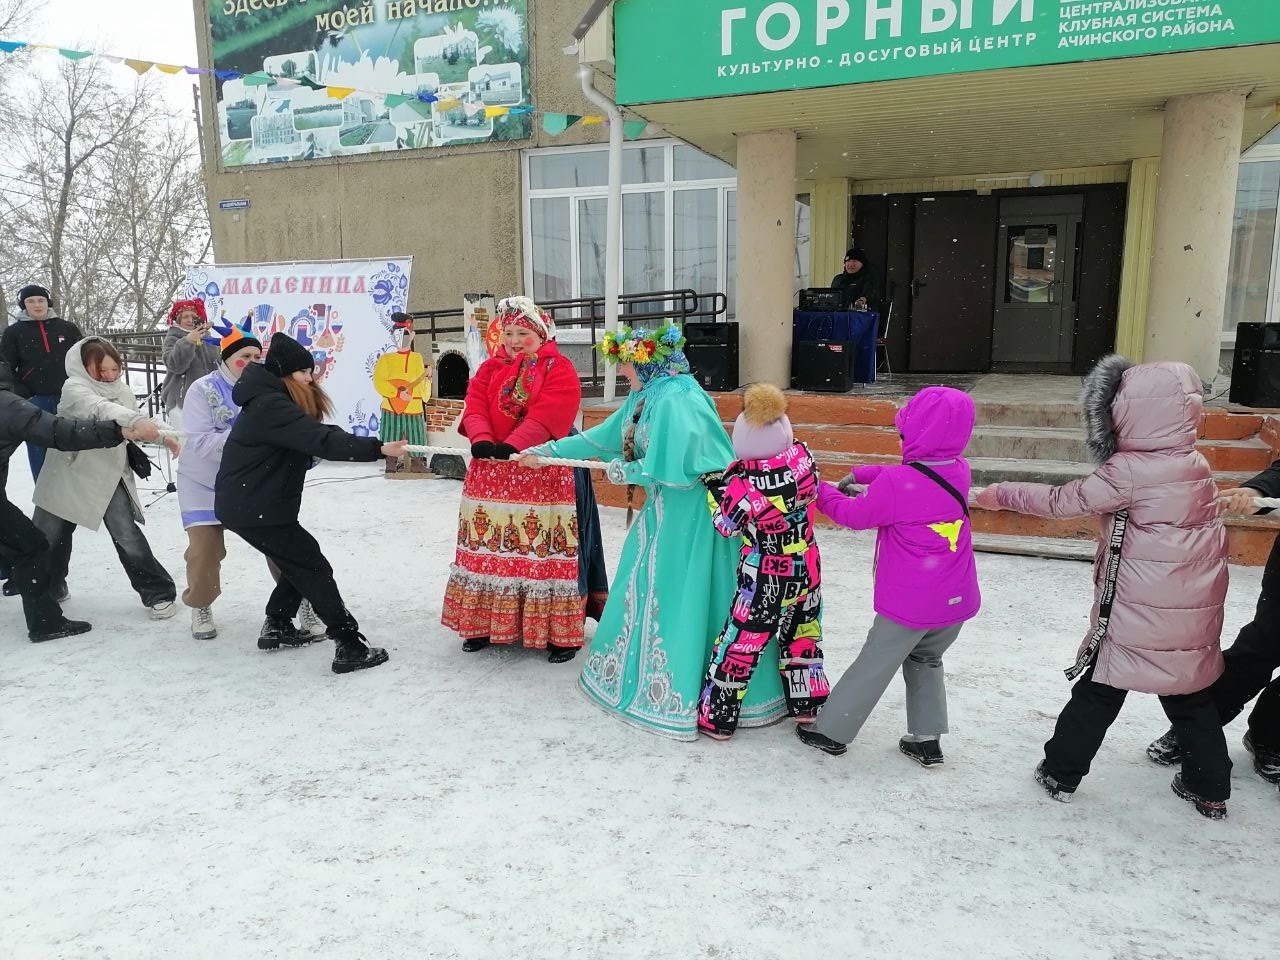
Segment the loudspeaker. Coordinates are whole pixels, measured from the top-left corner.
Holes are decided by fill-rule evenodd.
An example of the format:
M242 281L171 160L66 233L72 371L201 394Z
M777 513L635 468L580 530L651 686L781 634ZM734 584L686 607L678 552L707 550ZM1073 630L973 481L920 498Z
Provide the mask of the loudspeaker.
M1229 398L1230 402L1253 407L1280 407L1280 324L1268 324L1257 322L1243 322L1238 324Z
M853 372L857 351L857 343L853 341L800 341L793 344L791 385L793 389L820 392L847 392L852 389L854 381Z
M739 387L739 328L737 323L689 322L682 328L687 342L683 350L690 361L691 373L706 390L719 391L733 391Z

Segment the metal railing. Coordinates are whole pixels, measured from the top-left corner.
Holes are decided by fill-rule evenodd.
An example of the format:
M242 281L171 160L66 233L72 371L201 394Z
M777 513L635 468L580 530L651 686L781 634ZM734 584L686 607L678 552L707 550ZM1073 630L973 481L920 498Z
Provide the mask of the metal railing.
M166 331L112 334L109 338L120 353L125 376L129 383L139 395L140 402L145 404L147 417L162 417L163 411L160 394L166 374L162 358L162 344Z
M725 293L701 294L691 289L684 289L621 295L620 300L620 321L629 325L662 323L670 320L682 325L687 322L720 322L727 317L728 300ZM162 416L160 392L165 376L161 347L167 331L113 333L109 339L120 351L126 376L145 403L148 416ZM605 302L602 296L543 302L538 304L551 315L559 330L590 330L589 344L593 349L604 333ZM413 312L416 334L428 336L432 341L461 339L463 335L463 310L459 308ZM603 388L604 379L598 352L591 348L591 370L578 370L586 394L591 395Z
M728 299L725 293L701 294L691 289L631 293L620 296L620 321L633 326L639 323L653 324L673 321L681 325L689 321L718 322L727 319ZM559 330L590 330L589 344L594 347L603 335L605 319L605 299L601 296L542 302L538 304L551 315ZM461 339L463 335L462 308L414 312L415 334L428 336L434 341L445 339ZM591 371L578 370L585 391L601 390L604 381L598 352L591 349Z

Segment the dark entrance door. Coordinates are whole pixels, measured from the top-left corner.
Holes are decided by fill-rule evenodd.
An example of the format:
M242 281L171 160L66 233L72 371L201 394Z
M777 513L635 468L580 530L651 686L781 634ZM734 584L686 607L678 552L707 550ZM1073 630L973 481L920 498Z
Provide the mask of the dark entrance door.
M995 265L997 199L991 196L940 195L917 198L915 207L912 279L910 286L910 370L922 372L986 372L991 366L991 322Z
M1077 267L1084 203L1083 196L1008 197L1000 202L997 275L991 360L995 369L1068 372L1073 357L1077 314Z

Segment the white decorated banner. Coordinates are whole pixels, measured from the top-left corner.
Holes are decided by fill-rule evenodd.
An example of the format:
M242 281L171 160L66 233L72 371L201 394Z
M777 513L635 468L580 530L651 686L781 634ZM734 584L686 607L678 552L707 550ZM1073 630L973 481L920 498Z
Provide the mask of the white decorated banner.
M393 312L405 311L413 257L387 259L201 266L189 269L185 296L204 300L212 327L219 336L228 332L233 324L261 340L265 350L273 333L284 332L310 350L315 360L315 374L335 403L334 423L360 436L377 436L381 401L372 384L372 370L380 355L394 348L391 333Z

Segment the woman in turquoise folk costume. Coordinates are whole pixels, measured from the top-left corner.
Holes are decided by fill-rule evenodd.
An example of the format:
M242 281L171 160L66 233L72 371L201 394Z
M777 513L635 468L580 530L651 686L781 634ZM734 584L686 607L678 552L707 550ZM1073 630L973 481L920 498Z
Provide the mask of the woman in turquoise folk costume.
M536 466L538 457L595 458L609 461L608 475L611 482L644 486L645 502L625 541L615 582L583 667L579 685L591 700L628 723L673 739L696 740L697 711L705 666L736 587L737 544L718 535L711 519L703 476L718 474L736 457L713 402L691 375L680 328L670 324L656 331L622 329L606 335L599 348L607 363L619 363L632 388L623 406L601 424L581 434L528 449L525 463ZM763 726L786 715L779 675L768 670L749 689L742 711L742 727ZM765 663L778 660L775 640L763 655Z

